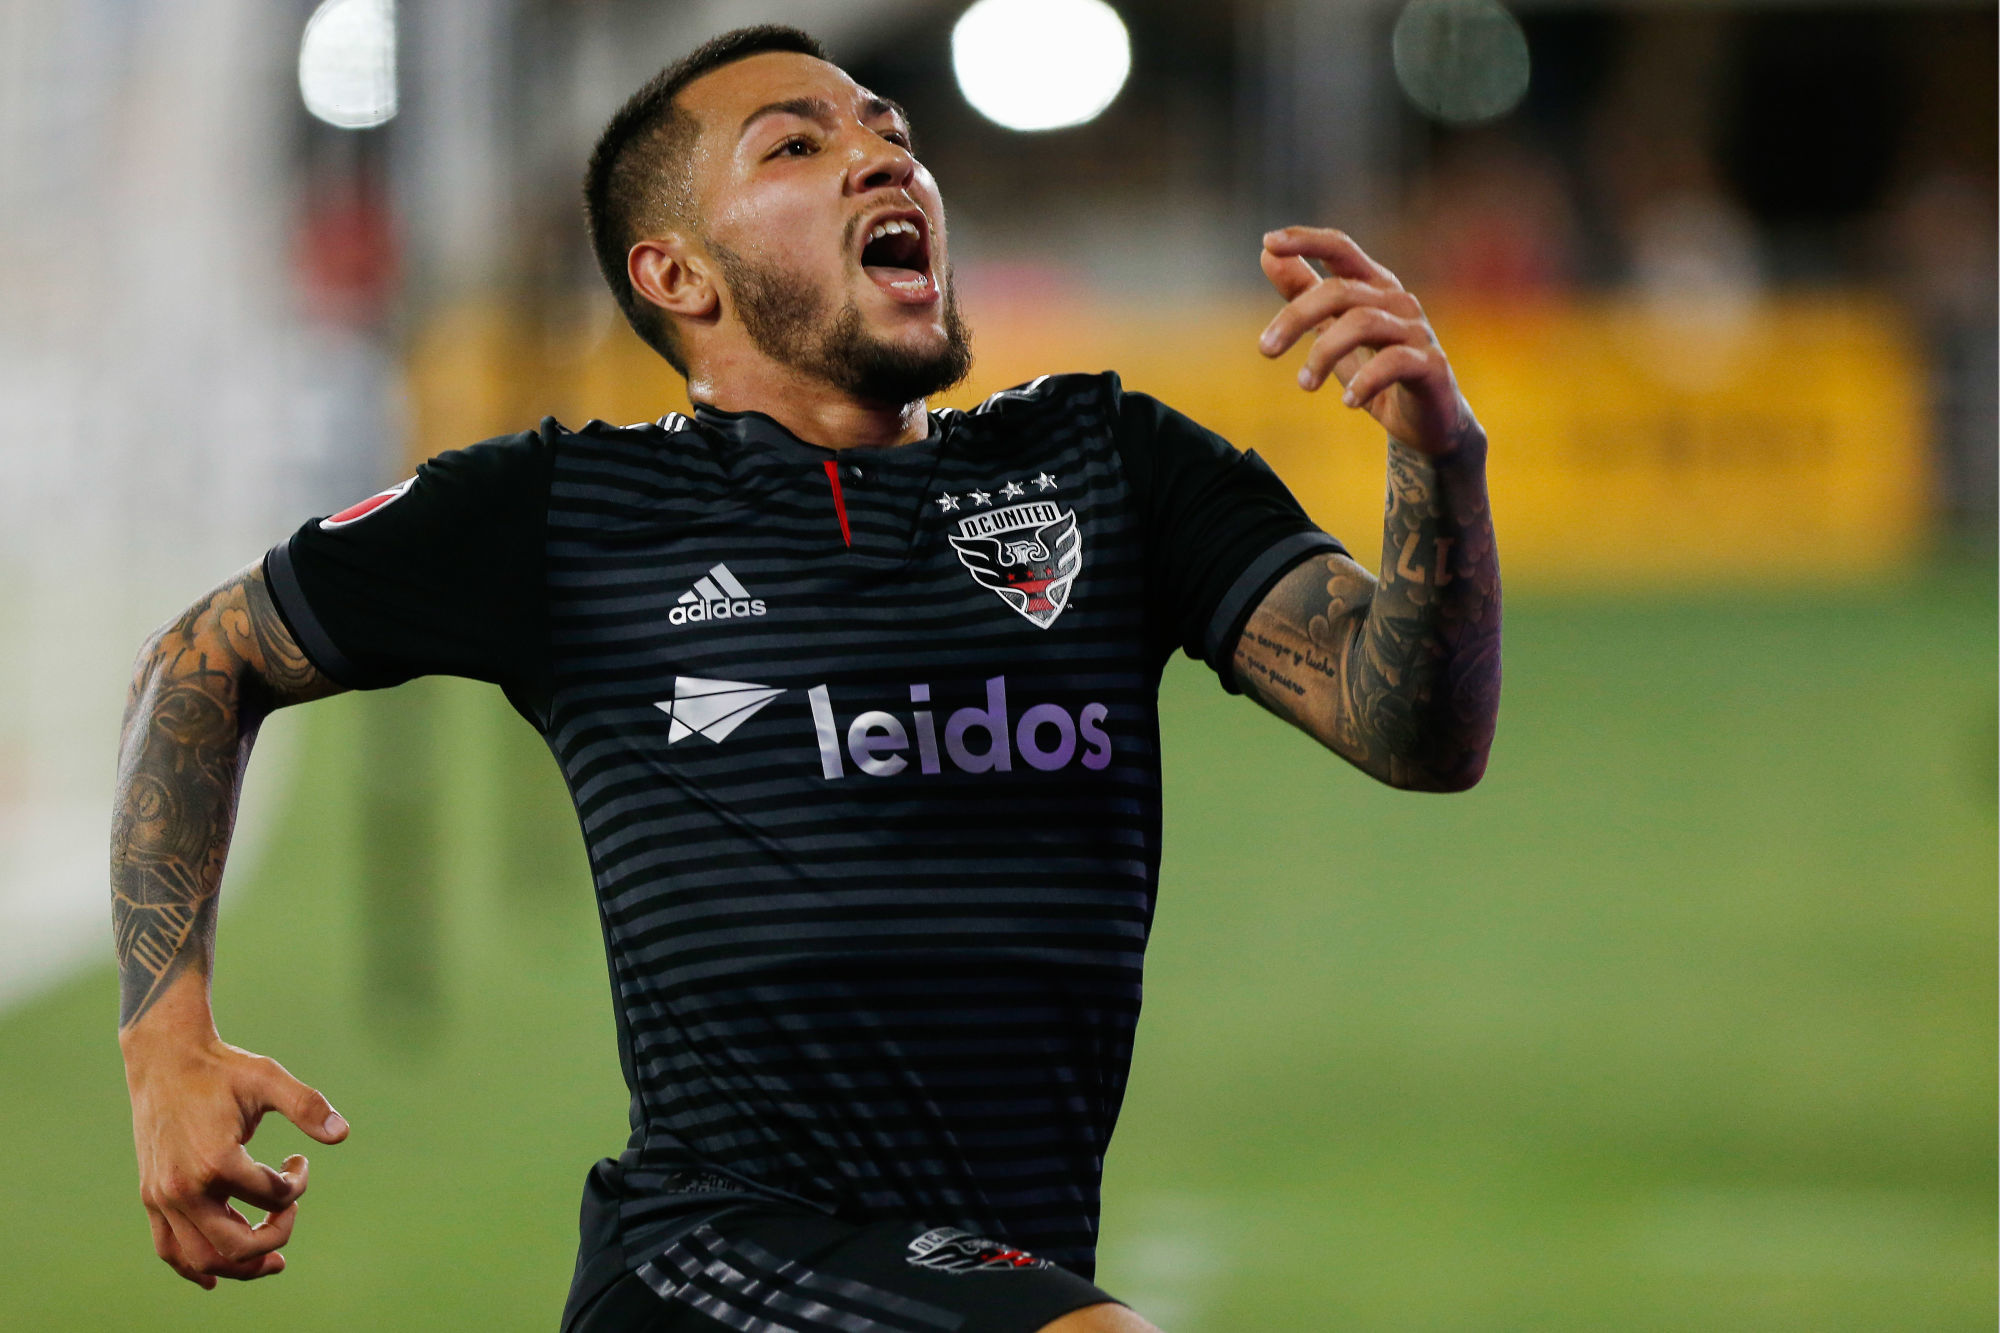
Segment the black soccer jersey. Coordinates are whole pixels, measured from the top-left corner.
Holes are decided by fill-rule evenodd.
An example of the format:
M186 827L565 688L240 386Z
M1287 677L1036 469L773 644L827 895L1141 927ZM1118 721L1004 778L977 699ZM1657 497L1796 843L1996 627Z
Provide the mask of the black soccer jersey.
M495 682L548 740L573 793L589 852L614 988L633 1130L627 1150L590 1173L575 1300L650 1258L732 1198L793 1202L856 1220L898 1217L990 1235L1092 1274L1103 1160L1126 1084L1160 854L1157 680L1176 646L1207 660L1227 681L1236 636L1262 593L1301 558L1335 550L1263 463L1108 375L1045 377L967 411L935 411L921 443L834 451L802 443L765 416L708 410L629 428L556 425L436 457L401 487L301 529L266 560L272 590L299 642L329 677L363 689L440 671Z

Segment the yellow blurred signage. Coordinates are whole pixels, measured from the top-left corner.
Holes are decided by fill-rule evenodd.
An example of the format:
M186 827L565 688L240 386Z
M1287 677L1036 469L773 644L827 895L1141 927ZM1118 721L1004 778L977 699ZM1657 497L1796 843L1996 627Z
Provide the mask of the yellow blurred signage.
M1917 551L1928 511L1923 406L1910 337L1890 308L1859 298L1786 298L1723 313L1625 302L1433 308L1433 322L1492 441L1490 475L1504 566L1513 585L1670 584L1860 577L1896 566ZM1382 504L1383 463L1380 431L1327 390L1309 396L1294 386L1298 353L1271 364L1253 346L1271 308L1248 304L1158 310L1029 308L973 311L978 359L974 380L944 401L966 407L989 393L1049 371L1119 369L1127 387L1152 393L1271 463L1316 518L1373 565ZM423 453L524 426L550 411L567 422L645 420L686 406L679 379L624 331L534 347L495 315L463 310L434 324L418 341L412 369Z

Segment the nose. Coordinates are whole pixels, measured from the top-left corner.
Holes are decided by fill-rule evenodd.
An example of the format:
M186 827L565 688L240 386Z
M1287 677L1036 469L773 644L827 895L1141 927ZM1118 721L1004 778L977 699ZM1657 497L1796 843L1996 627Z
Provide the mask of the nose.
M856 194L877 190L906 188L916 174L917 162L906 148L868 131L867 139L855 153L849 173L849 191Z

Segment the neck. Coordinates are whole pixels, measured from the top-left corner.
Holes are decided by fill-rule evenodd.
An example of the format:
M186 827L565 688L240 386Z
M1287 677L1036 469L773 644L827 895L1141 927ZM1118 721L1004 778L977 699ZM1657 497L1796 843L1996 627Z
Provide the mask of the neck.
M929 424L923 399L892 405L862 400L798 371L760 359L746 362L725 361L696 368L687 381L690 399L730 412L756 411L771 417L801 441L832 449L893 446L917 442L928 436Z

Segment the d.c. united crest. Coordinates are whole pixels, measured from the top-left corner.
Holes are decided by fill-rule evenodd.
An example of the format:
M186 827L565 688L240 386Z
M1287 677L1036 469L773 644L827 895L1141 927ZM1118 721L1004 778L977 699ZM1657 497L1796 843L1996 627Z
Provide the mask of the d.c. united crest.
M1053 500L1035 500L960 518L959 533L948 538L975 582L994 591L1007 605L1038 627L1048 628L1067 606L1073 584L1083 565L1082 538L1074 510L1062 510Z
M905 1261L914 1266L955 1275L985 1271L1016 1271L1045 1269L1051 1266L1049 1261L990 1238L977 1236L954 1227L939 1227L928 1231L909 1242Z

